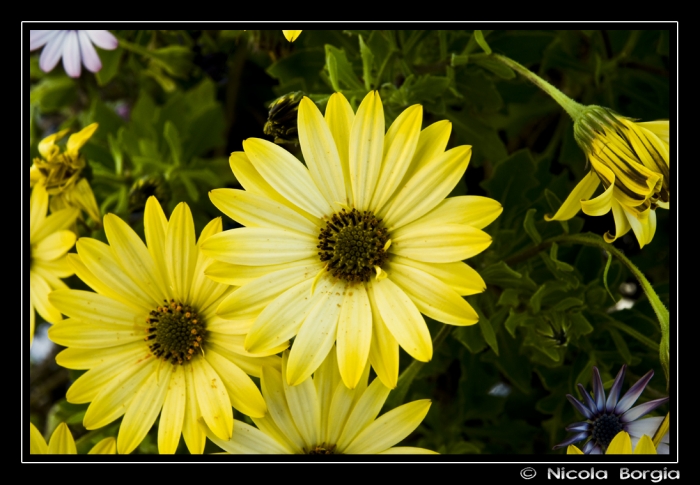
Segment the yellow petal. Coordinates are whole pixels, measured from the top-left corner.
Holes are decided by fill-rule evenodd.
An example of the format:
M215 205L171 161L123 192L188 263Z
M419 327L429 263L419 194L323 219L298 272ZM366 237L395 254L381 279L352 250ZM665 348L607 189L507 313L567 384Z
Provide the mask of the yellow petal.
M207 349L205 354L207 362L211 365L223 381L229 396L230 401L234 408L251 417L263 417L267 411L266 405L260 392L249 376L235 364L213 350Z
M32 249L31 254L32 258L45 261L50 261L55 260L67 253L77 240L74 232L67 230L62 230L53 233L37 243Z
M117 447L119 454L129 454L139 445L153 425L163 406L170 382L171 374L175 371L173 366L165 362L164 364L156 368L136 393L128 408L120 425L117 440Z
M355 116L352 107L345 97L340 93L334 93L330 97L327 103L325 115L325 120L334 139L342 169L346 196L348 205L353 206L352 189L349 165L349 157L350 135Z
M36 234L41 227L43 227L48 207L48 195L45 186L41 184L37 184L32 190L30 201L30 243L37 242L39 239L35 237Z
M356 436L375 420L386 400L390 391L387 387L383 385L380 379L375 379L361 396L354 407L345 425L344 430L338 441L337 445L340 449L344 449L353 441Z
M390 252L408 258L429 263L449 263L464 260L482 252L491 244L492 238L486 233L470 226L455 224L447 224L442 226L438 225L422 225L403 231L397 231L392 241Z
M632 454L632 450L631 441L629 434L625 431L621 431L616 435L610 443L606 452L606 454Z
M603 165L597 167L598 172L603 178L609 182L608 188L600 195L594 199L586 200L581 200L580 204L582 209L585 214L593 216L602 216L610 211L614 194L615 184L615 176L613 172Z
M138 321L139 315L119 302L99 294L81 290L56 290L48 297L53 305L63 313L75 319L94 324L109 324L133 327L137 323L141 325L142 321ZM145 326L145 315L143 315L143 325Z
M583 453L579 448L574 445L569 445L567 448L567 454L583 455Z
M421 169L435 158L444 152L450 137L452 125L450 121L442 120L428 126L420 132L419 139L409 169L404 178L404 183L414 176L417 171Z
M68 229L75 221L80 212L79 209L71 207L54 212L52 214L45 218L32 237L32 241L40 241L53 233L64 229Z
M230 218L247 227L258 227L297 231L304 234L309 234L315 237L318 236L319 228L297 212L289 208L282 203L252 192L235 189L216 189L209 192L210 199L215 206Z
M266 434L266 433L254 427L240 421L234 419L234 427L232 435L229 440L222 440L212 433L210 429L204 424L208 437L217 445L227 452L233 454L283 454L292 453L285 446Z
M328 289L316 290L322 293L309 313L296 336L294 345L289 356L289 361L287 365L286 378L290 385L295 386L308 379L311 375L325 360L335 341L338 321L343 301L343 295L345 284L340 280Z
M190 290L197 258L196 244L192 214L186 203L180 203L175 208L168 223L166 235L166 255L165 259L168 272L168 281L176 298L183 303L190 301Z
M332 209L312 180L308 170L293 156L286 150L271 142L255 138L249 138L243 142L244 149L254 167L267 182L278 192L297 207L319 218L333 213Z
M172 373L169 377L169 383L167 393L164 401L158 426L158 449L160 454L174 454L178 446L184 421L185 411L187 403L187 393L184 367L179 365L174 367Z
M354 207L360 210L367 210L378 182L383 150L384 134L384 115L382 103L377 91L370 91L365 97L359 107L350 132L349 157L349 169L353 195Z
M613 212L616 229L615 235L613 237L608 231L604 236L605 242L611 243L628 232L631 228L630 224L624 211L621 205L617 201L613 200L612 203L612 212Z
M667 144L671 143L670 142L670 127L669 120L655 120L657 121L641 122L637 122L636 124L650 131L659 138Z
M348 201L346 196L344 175L337 148L332 134L322 115L314 103L308 97L303 97L299 105L298 114L298 129L299 141L304 159L309 170L310 176L331 207L337 202L347 205Z
M60 423L52 435L49 442L47 453L50 454L77 454L75 442L69 429L66 423Z
M288 385L285 381L284 376L287 372L286 364L289 357L288 352L284 352L282 360L282 374L283 378L282 382L287 403L295 425L306 445L307 449L316 446L320 443L320 410L315 387L311 379L307 379L298 385L292 386Z
M405 266L407 265L421 270L437 278L448 285L460 295L471 295L481 293L486 290L486 285L481 276L472 268L465 263L461 262L443 263L426 263L407 258L397 255L392 255L391 261Z
M71 205L79 207L84 210L98 225L102 219L93 191L87 179L83 178L76 184L73 190L68 193L71 203Z
M435 158L422 168L402 186L395 198L387 207L385 217L388 231L399 228L417 219L436 207L451 191L463 175L471 156L471 146L459 146L444 153Z
M388 278L379 282L372 282L370 291L374 291L374 300L384 322L401 347L410 355L417 360L427 363L432 357L432 341L425 321L412 301L392 280Z
M384 139L383 158L377 186L370 205L376 213L380 211L399 186L410 166L419 138L423 115L422 105L413 105L402 112L391 125Z
M293 42L298 38L302 31L303 30L282 30L283 34L285 37L289 42Z
M651 438L647 435L643 435L639 440L634 450L634 454L656 455L657 451Z
M168 221L159 202L155 196L150 196L146 202L144 213L144 232L148 250L158 270L164 277L168 275L168 270L166 260L166 234L168 226Z
M68 319L58 322L49 329L49 337L53 342L70 347L100 349L106 347L112 347L134 342L143 341L145 333L145 328L139 328L133 325L129 326L122 324L100 324L98 325L73 319Z
M230 399L222 379L218 374L204 358L195 358L190 362L194 372L194 381L199 409L207 425L218 438L226 440L230 439L233 427L233 416Z
M196 390L194 373L192 364L185 367L186 398L185 411L182 432L183 436L188 449L191 454L202 454L206 443L206 436L205 431L200 425L198 421L202 414L199 408Z
M548 214L544 217L546 221L563 221L568 220L575 216L581 208L581 202L590 198L593 194L600 183L600 180L594 171L590 171L576 186L553 217Z
M116 454L117 451L116 440L114 437L108 437L103 439L94 446L87 454Z
M428 412L431 404L430 400L419 400L401 406L388 412L365 428L344 451L345 454L371 454L383 451L398 443L418 427Z
M368 291L372 312L372 339L369 356L369 360L378 377L387 388L394 389L397 385L399 365L399 348L398 343L384 323L378 308L373 291Z
M409 265L403 265L392 262L388 270L391 276L391 280L397 284L412 300L420 311L431 318L444 323L463 326L476 324L478 320L478 316L474 309L460 296L443 282L431 275L419 269Z
M335 348L332 347L325 359L314 373L313 380L319 404L320 414L320 435L325 441L327 438L329 423L328 419L334 392L341 380L337 364L337 358Z
M80 131L71 135L67 142L67 151L73 152L77 152L92 136L98 127L98 123L92 123L84 128Z
M262 372L261 384L262 390L268 409L269 414L283 435L299 448L303 448L305 442L295 424L290 411L284 391L283 378L280 372L274 369L267 367L263 367Z
M46 454L48 451L48 447L46 442L42 435L32 422L30 422L30 454Z
M50 303L49 294L53 291L47 281L36 273L30 270L30 300L31 304L42 317L45 321L56 324L62 320L62 316L60 311Z
M502 205L497 201L490 198L479 196L457 196L448 198L439 203L435 208L415 221L401 228L402 231L424 224L464 224L476 228L481 229L485 227L495 220L503 211Z
M226 231L213 235L203 242L201 248L205 255L214 259L234 264L240 264L252 266L263 265L270 265L301 260L316 254L318 241L317 237L288 230L265 228L248 228L244 227Z
M371 344L372 324L372 315L369 298L364 284L346 288L339 319L337 333L337 352L340 374L346 386L352 390L356 387L366 366Z

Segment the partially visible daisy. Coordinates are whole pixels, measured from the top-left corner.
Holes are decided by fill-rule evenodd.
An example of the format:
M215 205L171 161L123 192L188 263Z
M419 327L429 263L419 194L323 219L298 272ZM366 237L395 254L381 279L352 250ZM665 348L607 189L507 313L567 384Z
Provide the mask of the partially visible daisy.
M383 105L377 91L371 91L363 100L356 114L343 94L335 93L328 101L325 117L309 98L303 97L298 108L298 136L306 166L286 150L266 140L250 138L242 142L245 153L235 152L230 157L231 170L246 190L220 189L210 191L211 202L227 215L247 227L233 229L211 237L201 246L204 253L219 261L208 269L206 274L220 282L243 285L223 301L216 313L226 319L256 318L245 340L246 350L259 355L273 355L295 337L285 377L289 386L304 382L324 360L336 341L341 378L350 389L357 386L368 359L385 386L395 388L398 382L399 346L418 361L430 361L433 352L431 337L422 313L442 323L461 326L476 324L479 316L463 297L485 291L485 283L476 271L462 261L485 250L493 239L481 229L496 219L503 209L497 201L481 196L462 196L445 199L463 175L471 156L471 146L458 146L445 152L452 126L444 120L421 130L423 114L420 104L405 109L385 134Z
M244 334L250 323L246 321L226 321L215 315L215 309L232 288L205 278L204 269L211 261L200 252L201 241L221 230L221 218L214 219L203 230L197 242L190 208L184 203L178 204L168 221L156 197L150 197L146 204L144 218L146 246L132 229L117 216L108 213L103 220L109 245L90 238L80 238L76 244L77 254L68 257L78 276L95 291L63 290L52 292L51 303L70 318L48 331L51 340L67 348L55 358L60 365L73 369L89 369L72 384L65 396L70 403L90 403L82 423L89 430L100 428L123 416L117 439L119 454L130 453L139 445L161 413L158 429L158 448L161 453L175 453L182 432L190 453L202 453L206 437L196 421L201 416L219 439L229 439L233 425L232 407L251 416L262 417L266 411L265 402L249 375L260 376L262 364L279 367L279 357L255 358L243 349Z
M30 30L30 52L45 46L39 60L40 68L45 72L51 72L62 57L65 71L70 76L76 78L81 75L81 62L90 72L97 72L102 68L102 64L93 44L105 50L114 50L118 45L118 41L115 36L106 30Z
M207 434L213 442L229 453L238 454L313 454L317 455L342 454L429 454L436 453L423 448L394 446L415 430L426 416L431 404L429 400L421 400L408 403L377 417L390 391L378 378L368 385L369 365L365 369L356 389L348 389L341 380L334 348L313 375L297 386L289 386L278 370L268 367L263 367L261 383L263 393L269 412L264 418L252 417L257 428L234 419L234 430L230 440L221 440L207 429ZM282 373L288 364L289 353L285 351L282 362Z
M298 38L302 31L303 30L284 30L282 31L285 37L289 42L293 42Z
M30 253L30 271L29 275L30 283L30 346L33 340L35 325L35 309L44 320L50 323L58 323L62 318L61 313L49 302L48 295L52 290L69 288L61 279L75 274L66 258L66 254L73 246L76 240L76 234L67 229L72 226L79 213L78 209L68 208L55 212L47 217L48 202L49 198L46 190L43 184L38 184L33 188L30 201L30 231L29 235Z
M613 439L610 443L605 453L606 455L617 454L657 454L657 449L652 440L649 436L645 434L638 440L633 452L630 434L624 431L620 431ZM569 445L567 448L567 454L585 454L579 448L574 445Z
M578 422L566 427L566 430L575 433L561 443L557 444L553 449L561 448L585 439L588 439L582 450L584 454L602 454L606 452L614 437L622 431L626 431L631 437L634 447L643 435L653 436L663 421L663 417L640 418L668 401L668 397L654 400L632 407L635 403L655 373L651 370L641 378L620 398L621 389L624 378L626 366L623 366L616 376L607 398L598 369L593 366L593 398L579 382L578 386L584 402L580 401L568 393L567 398L587 420L583 422ZM663 447L659 444L658 453L668 453L668 446ZM668 435L666 435L666 445L668 441Z
M39 143L38 149L41 156L34 159L30 171L30 186L37 184L43 184L51 197L50 206L52 212L68 207L76 207L86 212L95 222L99 222L101 218L95 197L88 181L81 174L87 163L85 157L79 151L92 136L98 127L98 123L92 123L78 132L71 135L67 141L66 148L62 151L56 143L67 134L69 130L63 130L48 136Z
M30 421L30 454L77 454L76 444L66 423L60 423L53 433L49 441L48 445L39 430ZM112 437L108 437L97 443L87 454L116 454L116 440Z

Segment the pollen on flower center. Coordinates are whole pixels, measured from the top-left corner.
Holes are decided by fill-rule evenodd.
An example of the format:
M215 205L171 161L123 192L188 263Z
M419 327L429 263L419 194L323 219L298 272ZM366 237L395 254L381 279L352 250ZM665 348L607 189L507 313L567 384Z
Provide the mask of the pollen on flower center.
M154 356L169 360L173 364L181 364L190 360L197 350L202 348L205 331L204 323L191 306L176 302L171 299L169 303L164 299L165 304L150 312L147 322L151 325L147 330L148 334L144 340L153 342L149 347Z
M359 211L353 208L349 213L345 209L334 214L327 223L326 227L321 230L319 237L320 243L318 244L320 260L327 263L327 270L331 272L334 277L341 278L351 283L369 281L374 270L375 266L381 268L387 258L386 248L389 237L387 231L371 211Z
M604 414L595 419L591 435L593 440L594 440L605 450L616 435L624 429L618 415L612 414Z
M326 455L335 454L336 445L328 445L324 443L316 446L308 450L305 450L306 454L313 455Z

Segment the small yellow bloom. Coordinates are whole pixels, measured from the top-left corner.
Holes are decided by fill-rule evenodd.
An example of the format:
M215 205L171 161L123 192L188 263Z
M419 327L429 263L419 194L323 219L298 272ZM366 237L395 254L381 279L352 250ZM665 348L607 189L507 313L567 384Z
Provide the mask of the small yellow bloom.
M249 375L260 376L262 364L279 367L279 356L255 358L243 349L244 335L249 325L248 321L226 321L214 315L218 304L236 288L210 280L203 273L211 262L200 250L202 240L221 231L221 218L215 219L205 226L197 242L192 213L186 203L179 203L168 220L156 198L151 196L146 203L144 217L146 245L128 224L113 214L104 215L104 226L108 244L84 236L76 244L77 254L68 255L76 274L96 293L72 289L55 291L49 297L52 304L69 318L52 327L48 333L51 340L66 347L56 358L58 364L71 369L88 369L68 389L66 399L72 403L90 403L82 423L89 430L100 428L122 417L117 438L117 447L120 454L130 453L140 444L159 416L158 447L160 453L175 453L182 434L191 453L203 453L206 435L196 422L200 416L220 439L229 439L233 423L232 407L251 416L264 416L267 410L262 395Z
M68 427L65 423L60 423L53 433L49 441L48 445L39 430L30 421L30 454L77 454L76 444ZM108 437L97 443L87 454L116 454L116 440L112 437Z
M587 106L576 120L574 127L575 139L586 154L592 169L578 184L554 216L545 216L546 220L564 221L574 217L579 210L590 216L600 216L608 213L612 209L616 227L615 234L605 233L606 242L612 242L632 229L641 247L652 241L656 228L656 207L668 209L670 196L669 189L670 180L669 169L669 120L640 123L616 114L609 109L597 106ZM595 198L591 198L601 182L605 191Z
M212 433L201 419L200 423L210 439L227 452L234 454L306 454L319 455L342 454L434 454L435 452L423 448L394 446L413 432L420 424L428 413L431 403L427 399L407 403L376 418L391 391L376 377L368 386L369 364L365 369L357 387L351 390L342 383L334 347L314 375L296 386L289 386L283 376L288 363L289 353L285 351L282 362L282 373L273 368L264 367L261 380L262 392L270 412L262 418L252 417L257 428L234 419L234 429L230 440L222 440Z
M47 217L46 213L48 208L48 195L45 188L41 183L33 188L30 203L30 299L30 345L33 340L35 324L35 309L46 322L56 323L62 319L61 313L51 305L48 299L48 295L52 290L68 288L60 278L70 277L74 273L66 258L66 254L74 244L76 240L75 234L67 228L73 224L79 212L76 208L68 208L57 211Z
M41 158L35 158L30 171L30 186L42 183L51 197L51 208L52 212L68 207L76 207L84 211L97 223L102 219L92 190L87 180L81 176L86 163L85 157L78 150L87 142L97 129L98 124L94 123L69 137L66 148L62 153L56 143L66 135L69 130L63 130L47 137L40 142L38 148Z
M302 31L303 30L284 30L282 31L285 37L289 42L293 42L298 38Z
M621 430L613 439L607 449L606 454L657 454L657 450L651 438L647 435L643 435L638 441L634 449L634 453L632 450L632 442L629 433ZM573 445L569 445L567 449L567 454L584 454L579 448Z

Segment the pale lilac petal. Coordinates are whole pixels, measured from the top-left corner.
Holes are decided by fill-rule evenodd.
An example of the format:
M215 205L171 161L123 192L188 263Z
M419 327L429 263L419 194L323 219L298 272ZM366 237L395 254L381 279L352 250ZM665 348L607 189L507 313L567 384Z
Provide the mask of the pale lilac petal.
M660 443L657 447L657 454L670 454L670 449L669 445L664 443Z
M558 449L569 445L582 440L589 436L589 432L585 431L576 434L568 438L564 441L554 446L553 449Z
M30 51L33 51L41 47L51 40L55 36L61 31L59 30L30 30Z
M613 412L617 404L620 394L625 375L626 365L623 365L618 373L612 386L609 392L608 398L606 402L606 412L610 413Z
M646 402L635 407L625 412L619 419L624 423L629 423L647 414L658 407L666 403L669 399L668 397Z
M579 383L577 385L585 403L585 404L594 416L599 411L595 403L586 389ZM590 419L587 415L586 417Z
M63 44L67 31L61 30L53 37L50 40L42 51L39 62L40 68L45 72L49 72L56 66L62 55L63 51Z
M598 445L594 445L596 446L593 446L588 454L595 455L599 454L603 454L601 447Z
M80 51L83 63L88 70L92 72L96 72L100 70L102 66L100 59L87 33L83 30L79 30L78 35L80 47Z
M602 411L605 407L605 393L601 377L599 371L597 367L593 367L593 391L595 400L596 410Z
M653 437L664 419L663 415L659 417L652 417L638 420L624 425L624 430L628 432L632 438L639 438L645 434L651 437Z
M593 449L597 447L596 443L595 442L591 440L586 443L581 451L585 454L590 454Z
M63 65L66 72L71 77L76 78L80 76L81 70L81 61L80 50L77 31L71 29L68 33L64 42L63 55Z
M573 396L567 393L566 397L572 404L585 418L589 419L593 419L593 413L585 406Z
M118 45L118 41L116 37L107 30L85 30L85 31L94 44L103 49L107 50L111 50L115 49Z
M615 408L615 414L622 414L631 408L639 397L648 383L654 375L654 370L650 371L637 381L625 394L618 402Z
M588 422L578 422L570 425L566 427L566 431L572 432L589 431L592 425Z

